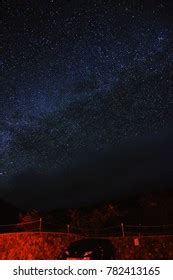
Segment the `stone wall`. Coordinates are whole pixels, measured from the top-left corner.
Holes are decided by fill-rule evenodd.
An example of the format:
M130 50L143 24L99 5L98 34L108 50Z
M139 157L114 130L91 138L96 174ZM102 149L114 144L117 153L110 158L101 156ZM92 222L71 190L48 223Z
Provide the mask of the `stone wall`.
M112 244L113 242L115 249L116 247L116 253L117 259L137 259L135 260L144 259L173 259L173 236L141 236L139 237L135 237L115 238L111 238Z
M24 260L41 259L39 260L48 259L58 259L62 251L73 241L79 239L79 237L75 235L71 234L53 233L38 233L25 232L21 233L16 233L0 234L0 259L6 259L13 260L17 259L20 260Z
M19 259L17 260L38 259L58 259L61 254L65 249L71 242L82 238L81 236L73 234L53 233L38 233L25 232L21 233L12 233L0 234L0 260L5 259L12 260ZM142 237L140 237L109 237L113 244L115 248L116 252L116 259L173 259L173 236L148 236ZM135 243L135 238L136 238L136 246Z

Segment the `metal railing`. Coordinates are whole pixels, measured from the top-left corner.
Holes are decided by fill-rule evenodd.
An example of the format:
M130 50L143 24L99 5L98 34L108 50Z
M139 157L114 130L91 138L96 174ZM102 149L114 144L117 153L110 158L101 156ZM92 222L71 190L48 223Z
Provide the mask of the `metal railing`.
M57 223L51 223L41 218L36 220L27 222L14 224L0 225L0 233L4 233L25 232L57 232L77 234L87 236L101 236L99 237L120 236L124 237L127 236L139 236L160 235L173 235L173 224L161 225L127 225L122 223L116 226L99 228L95 227L90 227L86 225L83 227L75 227L68 224L61 226Z

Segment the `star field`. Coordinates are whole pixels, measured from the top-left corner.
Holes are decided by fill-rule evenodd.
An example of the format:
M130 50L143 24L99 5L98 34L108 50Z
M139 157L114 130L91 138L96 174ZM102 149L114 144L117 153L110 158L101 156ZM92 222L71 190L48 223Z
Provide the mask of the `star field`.
M124 1L81 1L80 4L74 1L38 1L24 1L18 4L11 1L3 1L3 51L0 63L2 76L1 87L1 94L3 103L1 131L1 153L2 163L0 173L1 177L8 178L29 169L33 169L45 173L55 170L60 170L73 163L80 156L92 151L101 152L104 148L152 132L157 133L172 121L172 100L170 86L170 75L172 67L172 37L171 8L167 1L159 1L149 6L143 2L136 4L129 4Z

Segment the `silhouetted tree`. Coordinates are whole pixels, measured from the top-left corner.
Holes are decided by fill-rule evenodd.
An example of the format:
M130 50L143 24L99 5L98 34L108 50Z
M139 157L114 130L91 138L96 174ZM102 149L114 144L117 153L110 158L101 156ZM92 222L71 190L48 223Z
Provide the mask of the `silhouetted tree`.
M18 230L27 231L37 231L39 230L40 222L40 215L38 211L34 209L30 211L25 214L19 214L19 224L16 226L20 229Z

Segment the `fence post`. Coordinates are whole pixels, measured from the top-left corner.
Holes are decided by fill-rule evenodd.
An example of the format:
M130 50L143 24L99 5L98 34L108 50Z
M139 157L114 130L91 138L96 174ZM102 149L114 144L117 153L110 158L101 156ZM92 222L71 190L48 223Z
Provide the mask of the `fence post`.
M42 230L42 218L40 218L39 228L39 232L43 231Z
M70 233L70 226L71 225L67 224L67 233Z
M141 224L139 224L139 230L138 234L140 237L141 233Z
M122 236L125 237L124 226L124 224L122 222L121 224Z

